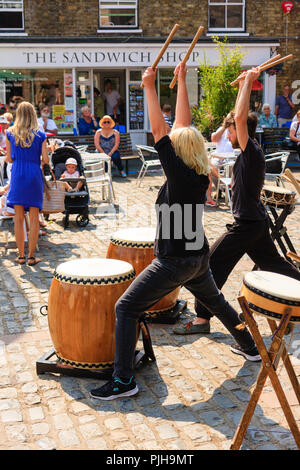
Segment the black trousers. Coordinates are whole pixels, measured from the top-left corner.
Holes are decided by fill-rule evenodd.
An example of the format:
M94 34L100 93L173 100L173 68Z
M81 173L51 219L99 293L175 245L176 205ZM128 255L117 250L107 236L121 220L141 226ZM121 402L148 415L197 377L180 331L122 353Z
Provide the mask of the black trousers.
M179 286L185 286L213 314L217 316L243 349L251 349L255 344L248 330L239 331L234 327L240 323L237 313L226 300L214 282L208 263L208 253L203 255L180 258L157 258L152 261L151 265L147 266L131 284L126 291L119 299L116 304L115 352L114 371L113 375L124 378L130 378L133 374L134 355L136 343L137 321L148 309L164 296Z
M235 221L235 223L226 225L227 231L212 245L210 253L210 268L217 287L221 290L232 270L245 253L247 253L260 270L272 272L288 276L300 281L300 272L295 267L279 254L270 234L268 219L261 221ZM211 312L203 307L203 306L196 297L195 302L195 309L198 317L204 318L208 320L213 316Z

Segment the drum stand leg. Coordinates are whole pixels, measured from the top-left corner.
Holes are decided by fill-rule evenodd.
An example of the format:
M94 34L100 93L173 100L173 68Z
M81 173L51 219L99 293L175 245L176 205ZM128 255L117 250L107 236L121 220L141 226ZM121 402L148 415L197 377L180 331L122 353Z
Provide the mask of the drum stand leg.
M295 250L289 237L286 229L283 224L287 217L291 212L290 205L283 209L279 217L274 207L269 207L274 219L274 223L269 215L268 216L269 220L271 229L271 235L272 239L277 241L279 245L284 256L288 259L287 255L286 257L287 250L283 242L282 237L283 237L290 251L295 251Z
M277 375L276 370L278 363L281 357L285 362L284 363L293 387L300 404L300 392L299 383L296 375L288 356L283 340L283 336L288 325L292 313L290 308L286 308L278 329L275 320L268 320L271 329L273 334L273 339L269 350L267 350L257 326L249 308L249 305L244 297L238 298L244 317L253 337L262 360L262 366L254 389L252 393L247 407L237 429L230 450L236 450L240 449L253 415L267 378L269 376L271 382L296 443L300 450L300 433L291 409Z

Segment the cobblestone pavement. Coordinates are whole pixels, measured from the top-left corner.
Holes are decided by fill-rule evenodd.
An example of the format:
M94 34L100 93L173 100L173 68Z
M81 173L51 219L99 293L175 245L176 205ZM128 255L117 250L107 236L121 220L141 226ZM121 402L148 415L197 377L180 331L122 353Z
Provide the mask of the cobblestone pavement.
M16 254L14 239L10 233L8 254L4 255L4 230L0 235L1 262L0 281L0 449L81 449L218 450L229 449L236 427L248 401L251 388L255 382L260 366L230 353L231 337L216 318L212 319L212 332L208 335L179 336L172 334L173 325L149 325L157 362L145 366L136 373L140 392L135 398L103 403L89 398L89 390L103 383L91 378L79 378L50 374L36 375L36 361L53 347L48 328L48 319L40 314L40 306L46 304L54 269L63 261L83 257L105 257L110 237L118 228L155 225L154 204L158 188L163 178L154 174L145 177L142 187L138 188L134 176L127 180L113 179L119 207L117 213L104 211L109 207L101 202L101 195L96 186L90 185L91 223L85 228L79 228L75 222L75 216L70 216L70 227L64 231L61 214L51 216L47 228L47 236L39 239L39 254L44 261L34 267L16 265L13 260ZM244 442L245 449L295 449L296 446L270 383L267 382ZM205 208L205 228L210 244L224 231L225 224L233 219L224 203L218 208ZM252 269L253 263L245 256L233 272L223 290L228 300L238 309L237 299L243 273ZM295 247L300 253L300 209L298 201L295 211L287 218L286 227ZM300 376L300 332L297 326L294 333L286 338L296 372ZM293 393L284 368L280 367L280 377L291 403L294 415L300 426L300 407ZM180 316L184 322L194 317L192 295L183 288L179 297L188 301L188 308ZM265 318L257 318L267 344L271 341Z

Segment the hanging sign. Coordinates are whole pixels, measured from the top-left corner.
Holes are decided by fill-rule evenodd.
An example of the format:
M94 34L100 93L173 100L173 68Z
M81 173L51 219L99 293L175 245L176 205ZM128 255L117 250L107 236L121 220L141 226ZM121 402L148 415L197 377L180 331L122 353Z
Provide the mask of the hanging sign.
M294 6L293 2L289 1L285 1L283 2L282 2L281 6L285 14L289 14L293 8Z

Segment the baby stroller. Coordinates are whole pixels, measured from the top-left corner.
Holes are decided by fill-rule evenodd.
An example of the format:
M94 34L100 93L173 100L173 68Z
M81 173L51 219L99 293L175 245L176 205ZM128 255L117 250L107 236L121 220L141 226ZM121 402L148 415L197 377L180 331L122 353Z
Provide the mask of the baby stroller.
M70 214L78 214L76 221L77 225L84 228L89 222L89 210L88 206L89 202L89 193L87 184L84 178L84 170L80 153L70 144L66 145L55 150L52 155L52 163L55 177L58 181L66 168L65 164L68 158L74 158L77 162L77 166L83 185L80 191L76 192L66 192L65 197L64 228L68 227ZM79 180L74 178L72 181L77 182ZM64 181L71 181L71 180L64 179Z

